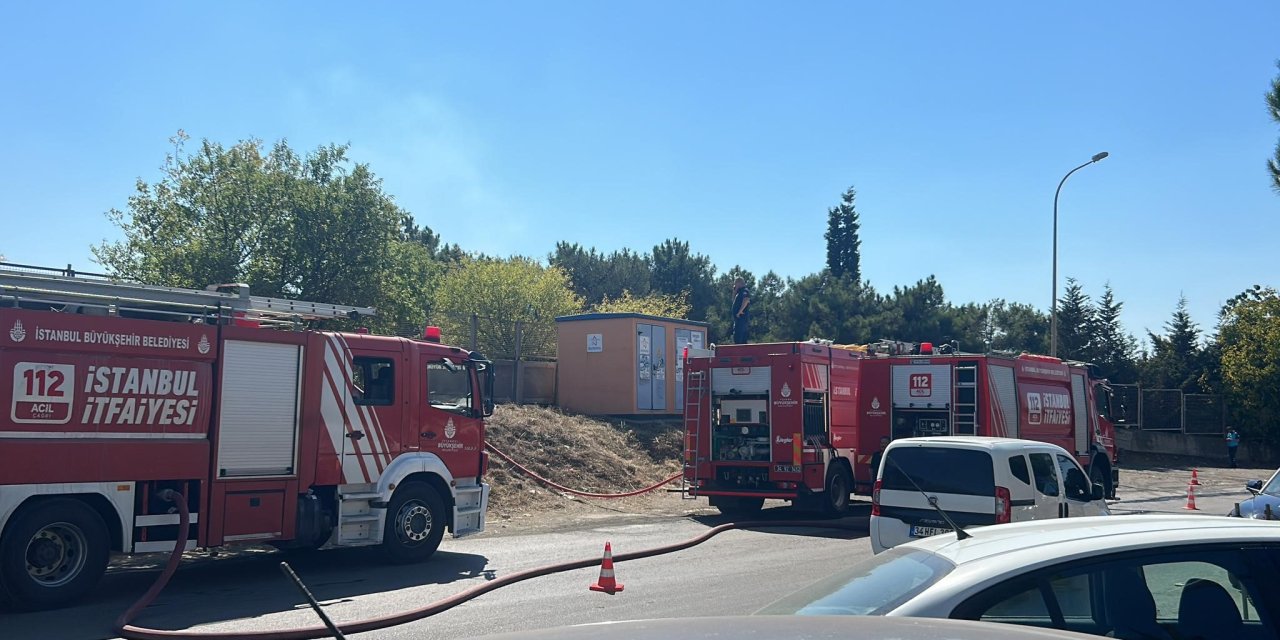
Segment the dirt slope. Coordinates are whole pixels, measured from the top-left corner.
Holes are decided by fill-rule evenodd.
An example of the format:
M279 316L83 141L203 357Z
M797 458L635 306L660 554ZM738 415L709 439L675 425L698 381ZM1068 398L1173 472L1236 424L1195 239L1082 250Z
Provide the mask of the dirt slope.
M564 486L593 493L621 493L653 485L679 471L682 440L680 420L632 422L602 420L567 414L544 407L503 405L487 421L488 441L527 468ZM634 512L668 511L673 499L680 500L662 489L646 496L616 500L580 499L546 488L492 454L490 471L485 480L492 484L489 515L491 523L512 519L538 518L550 511L579 509L583 507L598 509L623 509Z

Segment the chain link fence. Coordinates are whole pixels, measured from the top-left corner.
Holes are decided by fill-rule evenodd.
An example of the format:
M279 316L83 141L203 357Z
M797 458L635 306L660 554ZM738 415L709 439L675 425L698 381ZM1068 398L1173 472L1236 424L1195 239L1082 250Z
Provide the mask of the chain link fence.
M1115 424L1128 428L1142 428L1141 391L1140 387L1135 384L1113 384L1112 416Z
M1200 435L1216 435L1225 433L1226 413L1225 403L1220 395L1200 394L1184 394L1183 398L1184 402L1183 416L1184 420L1184 433Z
M1221 395L1211 394L1187 394L1177 389L1145 389L1135 384L1112 384L1113 393L1112 414L1116 426L1154 431L1174 431L1195 435L1216 435L1225 433L1227 414L1225 403Z
M1141 397L1141 424L1143 430L1181 431L1183 426L1182 419L1182 391L1175 389L1143 389Z

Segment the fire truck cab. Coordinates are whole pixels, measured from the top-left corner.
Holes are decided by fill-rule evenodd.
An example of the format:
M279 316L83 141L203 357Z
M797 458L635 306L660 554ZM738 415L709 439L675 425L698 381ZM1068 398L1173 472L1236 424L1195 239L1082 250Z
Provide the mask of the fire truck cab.
M165 496L180 495L191 515L186 548L206 548L248 542L294 547L381 545L390 560L423 561L434 553L446 529L459 536L484 530L487 499L484 417L493 411L487 391L494 371L481 354L441 344L438 330L419 339L307 329L313 321L368 316L374 309L251 296L244 285L199 290L156 287L64 272L0 266L0 586L22 608L45 608L71 601L91 589L106 568L109 554L172 551L179 537L179 515Z

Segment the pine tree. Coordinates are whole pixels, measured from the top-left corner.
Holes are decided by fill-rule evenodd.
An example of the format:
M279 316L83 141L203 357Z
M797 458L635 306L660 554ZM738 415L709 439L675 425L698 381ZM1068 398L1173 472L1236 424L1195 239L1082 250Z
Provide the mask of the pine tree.
M1141 375L1144 386L1151 388L1179 389L1185 392L1193 393L1201 391L1199 381L1204 369L1202 361L1203 356L1200 344L1200 331L1187 310L1185 297L1181 297L1170 320L1166 323L1164 335L1147 332L1153 347L1152 355L1143 361Z
M1136 381L1136 363L1137 342L1133 336L1125 334L1119 319L1123 304L1115 299L1114 292L1108 282L1104 287L1104 292L1096 307L1093 331L1093 342L1091 346L1089 360L1100 367L1103 376L1114 382L1126 383Z
M1067 278L1067 288L1058 303L1058 356L1067 359L1083 360L1089 358L1096 312L1089 298L1084 292L1082 287L1074 278Z
M1271 89L1266 95L1266 99L1268 111L1274 121L1280 124L1280 74L1271 83ZM1268 168L1272 178L1272 187L1278 192L1280 192L1280 141L1277 145L1274 159L1268 159Z
M828 229L824 236L827 242L827 267L830 274L837 279L846 277L854 283L861 282L860 261L859 217L855 207L856 190L851 186L843 193L841 204L828 210Z

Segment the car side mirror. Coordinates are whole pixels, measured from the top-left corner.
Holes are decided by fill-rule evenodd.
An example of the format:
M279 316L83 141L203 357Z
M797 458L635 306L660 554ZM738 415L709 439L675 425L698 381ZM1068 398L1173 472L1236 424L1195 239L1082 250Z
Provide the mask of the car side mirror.
M1246 489L1251 493L1257 496L1261 491L1263 487L1263 480L1253 479L1255 480L1249 480L1246 485Z
M1094 483L1092 486L1092 495L1091 493L1092 500L1101 500L1105 499L1105 488L1102 484L1098 483Z

